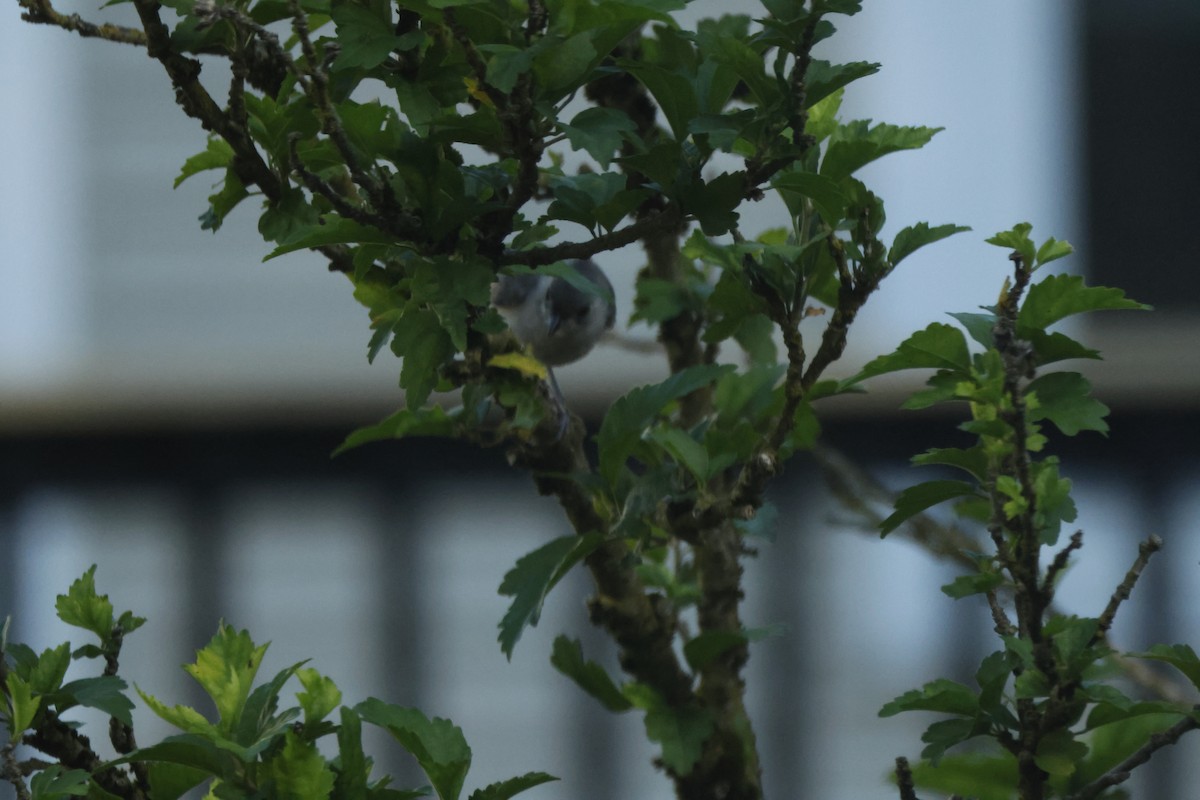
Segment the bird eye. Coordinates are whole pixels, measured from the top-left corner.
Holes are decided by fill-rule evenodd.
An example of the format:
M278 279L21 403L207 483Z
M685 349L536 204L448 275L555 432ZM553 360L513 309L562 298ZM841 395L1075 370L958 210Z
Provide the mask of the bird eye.
M588 306L585 306L576 311L575 316L577 320L581 322L586 319L590 310Z

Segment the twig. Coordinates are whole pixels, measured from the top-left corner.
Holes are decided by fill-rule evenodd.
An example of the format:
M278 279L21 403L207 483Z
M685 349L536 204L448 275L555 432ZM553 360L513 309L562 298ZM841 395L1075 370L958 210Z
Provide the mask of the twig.
M521 250L504 250L497 260L498 265L522 264L534 267L569 259L586 259L598 253L619 248L638 241L643 238L678 225L683 216L677 205L672 204L659 211L624 227L583 242L569 242L558 245Z
M1125 760L1103 776L1071 796L1070 800L1092 800L1108 789L1124 782L1130 778L1133 769L1146 763L1157 750L1175 743L1187 732L1200 727L1200 720L1196 716L1200 711L1200 706L1193 707L1193 713L1171 727L1161 732L1151 735L1147 743Z
M895 773L900 796L901 800L918 800L915 790L914 780L908 760L905 757L901 756L895 759Z
M1070 538L1069 544L1057 554L1048 568L1042 582L1042 592L1048 597L1052 597L1057 576L1066 568L1071 552L1082 548L1082 531L1076 531Z
M1000 603L995 589L989 589L985 594L994 622L994 629L999 636L1017 636L1018 632Z
M81 18L79 14L66 15L57 11L49 0L20 0L21 7L27 10L20 17L29 23L53 25L78 34L85 38L99 38L115 42L141 46L147 46L147 35L141 30L107 23L95 24Z
M1111 597L1107 606L1099 618L1099 623L1094 640L1106 634L1111 627L1119 607L1124 600L1128 599L1134 586L1140 577L1150 558L1153 554L1162 548L1163 542L1159 536L1152 535L1139 545L1139 553L1135 561L1126 574L1124 578Z

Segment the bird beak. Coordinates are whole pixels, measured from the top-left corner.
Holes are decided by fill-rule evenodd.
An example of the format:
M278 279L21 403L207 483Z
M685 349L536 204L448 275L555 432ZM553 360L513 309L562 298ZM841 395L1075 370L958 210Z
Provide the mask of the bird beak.
M561 325L562 319L558 312L552 309L547 309L547 331L548 335L554 335Z

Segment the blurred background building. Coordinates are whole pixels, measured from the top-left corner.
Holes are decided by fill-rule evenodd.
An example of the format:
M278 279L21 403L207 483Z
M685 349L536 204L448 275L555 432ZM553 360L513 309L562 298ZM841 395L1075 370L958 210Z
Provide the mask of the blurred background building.
M12 2L0 17L0 150L6 163L0 185L0 614L12 613L12 636L41 650L69 637L53 615L54 597L94 562L100 589L150 620L126 645L127 676L168 702L202 702L181 669L224 619L272 643L264 675L304 658L338 680L348 703L374 695L455 720L476 750L470 787L536 769L563 777L528 798L667 798L670 786L653 772L638 717L612 718L548 666L549 643L561 631L582 637L590 657L613 659L585 619L586 575L572 575L507 663L494 640L506 604L495 589L515 558L567 530L560 512L493 453L426 440L377 445L329 460L345 433L396 408L398 362L366 363L367 320L345 281L305 254L264 262L254 208L239 209L216 236L198 227L212 178L204 173L171 190L181 162L204 147L202 132L174 106L168 80L143 51L22 24ZM833 60L882 60L885 70L848 90L846 116L947 127L925 150L889 157L862 176L888 202L890 232L919 220L968 224L975 229L912 257L872 301L855 328L842 375L943 314L993 302L1009 262L982 239L1019 221L1075 244L1080 255L1063 264L1157 306L1155 314L1096 315L1074 330L1108 359L1084 368L1112 410L1112 435L1055 442L1076 485L1086 548L1063 586L1063 605L1075 613L1097 615L1147 534L1163 535L1167 546L1118 618L1116 641L1132 650L1156 641L1200 643L1200 480L1196 186L1200 173L1200 5L1170 0L1080 2L912 0L904 3L867 2L864 14L842 23ZM788 633L755 646L749 678L769 797L893 798L883 779L895 755L917 756L926 720L915 714L879 721L876 710L895 695L948 672L968 679L980 656L993 648L983 607L935 591L954 571L898 536L881 542L831 499L813 464L799 457L773 491L777 530L748 566L747 624L785 624ZM953 435L951 417L897 411L906 383L900 380L850 404L826 409L824 438L893 489L918 478L906 458ZM607 348L559 374L569 401L596 419L619 392L665 376L663 358ZM1159 756L1134 796L1191 798L1200 779L1196 737ZM630 249L605 260L626 319L640 254ZM119 21L128 7L64 6L60 10ZM713 0L690 4L687 18L741 9ZM139 707L144 742L167 732ZM401 772L411 769L398 754L380 760ZM377 736L376 753L400 752Z

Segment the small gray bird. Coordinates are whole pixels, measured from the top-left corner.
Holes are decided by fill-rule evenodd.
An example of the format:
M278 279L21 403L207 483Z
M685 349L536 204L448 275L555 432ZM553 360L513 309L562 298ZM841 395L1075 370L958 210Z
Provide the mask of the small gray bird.
M491 287L491 303L505 319L517 339L532 351L533 355L546 366L549 381L559 413L559 437L565 432L569 419L562 394L553 373L553 367L570 363L585 357L605 331L613 327L616 314L611 283L601 269L590 259L570 263L577 273L595 285L597 292L583 291L562 278L535 274L502 276Z

